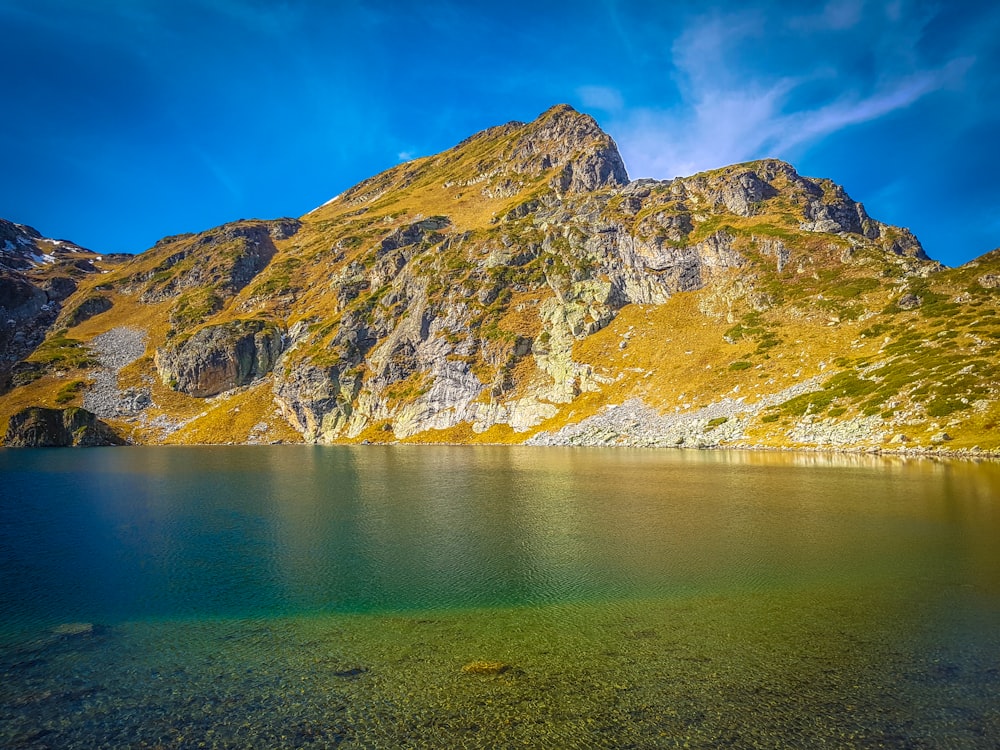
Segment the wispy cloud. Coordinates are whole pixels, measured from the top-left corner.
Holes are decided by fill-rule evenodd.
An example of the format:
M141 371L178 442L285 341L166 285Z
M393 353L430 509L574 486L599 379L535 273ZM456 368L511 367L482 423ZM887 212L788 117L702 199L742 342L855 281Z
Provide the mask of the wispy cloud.
M939 65L923 65L911 59L901 66L900 56L877 51L912 47L923 28L911 22L892 23L891 9L879 9L881 25L875 50L863 73L839 74L849 55L840 58L845 43L860 43L854 30L867 22L862 4L854 0L833 0L813 14L777 20L758 10L704 16L697 19L674 41L671 74L680 93L681 102L665 108L648 107L627 109L607 124L616 136L631 175L667 178L765 156L789 157L792 153L844 128L877 119L911 105L931 93L960 82L975 59L958 56ZM798 54L814 37L818 43L812 55ZM783 41L790 47L781 55Z

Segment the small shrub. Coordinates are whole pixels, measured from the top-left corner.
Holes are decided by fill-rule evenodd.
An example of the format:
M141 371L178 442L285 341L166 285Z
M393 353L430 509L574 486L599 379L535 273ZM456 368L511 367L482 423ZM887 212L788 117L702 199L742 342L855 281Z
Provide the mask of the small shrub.
M859 332L862 338L874 338L882 335L891 330L891 326L883 323L877 323Z
M80 380L75 380L66 384L60 389L55 398L56 404L64 404L74 400L77 395L86 385L84 381Z
M835 393L826 390L804 394L792 398L780 405L781 414L798 417L810 413L819 413L824 411L836 397Z

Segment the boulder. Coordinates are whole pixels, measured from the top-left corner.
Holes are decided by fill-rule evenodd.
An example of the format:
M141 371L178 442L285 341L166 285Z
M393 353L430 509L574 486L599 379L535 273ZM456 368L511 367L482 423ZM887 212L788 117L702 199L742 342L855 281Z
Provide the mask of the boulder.
M464 665L461 670L464 674L483 675L497 675L502 674L512 669L512 665L499 661L495 661L477 660Z
M979 285L984 288L991 289L995 289L1000 288L1000 274L987 274L980 276L977 280Z

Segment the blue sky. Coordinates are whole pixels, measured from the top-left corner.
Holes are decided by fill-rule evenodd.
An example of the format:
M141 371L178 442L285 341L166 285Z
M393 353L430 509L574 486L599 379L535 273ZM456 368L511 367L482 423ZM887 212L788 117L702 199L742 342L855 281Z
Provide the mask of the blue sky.
M357 182L405 159L442 151L480 129L511 120L528 120L561 101L591 114L617 140L631 177L667 178L765 156L786 159L804 175L833 178L880 220L912 228L933 257L956 266L1000 244L1000 6L983 2L829 0L825 5L796 2L505 2L322 2L315 0L0 0L2 109L0 113L0 216L104 252L144 250L164 235L205 229L237 218L299 216Z

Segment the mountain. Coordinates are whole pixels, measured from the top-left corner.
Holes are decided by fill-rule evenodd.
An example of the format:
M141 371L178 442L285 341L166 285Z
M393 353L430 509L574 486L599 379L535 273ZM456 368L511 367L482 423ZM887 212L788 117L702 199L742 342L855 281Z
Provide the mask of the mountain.
M996 451L998 417L1000 250L953 270L929 259L909 230L882 224L830 180L802 177L786 162L761 160L667 181L630 180L614 142L588 115L557 105L530 123L513 122L481 132L440 154L399 165L359 184L299 219L241 220L198 234L167 237L139 256L109 259L69 245L56 264L42 262L57 246L32 230L5 222L2 280L7 319L33 321L20 346L4 345L8 373L0 418L9 419L31 407L82 407L131 443L294 442L523 442L538 444L812 447L846 449ZM46 297L47 313L30 313L56 277L66 294Z
M55 320L65 300L75 292L81 279L97 271L94 263L100 256L71 242L46 238L33 228L0 219L0 386L8 387L12 368L36 349Z

